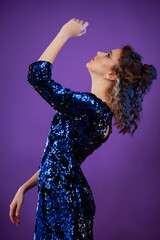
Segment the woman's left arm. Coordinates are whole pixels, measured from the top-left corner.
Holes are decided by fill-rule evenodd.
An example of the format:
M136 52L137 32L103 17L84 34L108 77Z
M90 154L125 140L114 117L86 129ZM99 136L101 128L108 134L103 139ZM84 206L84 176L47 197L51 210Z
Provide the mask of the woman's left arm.
M83 20L79 21L79 19L72 18L72 19L62 26L62 27L57 35L50 44L38 60L38 61L42 60L43 61L49 61L52 65L57 55L63 46L69 38L78 37L79 37L86 33L86 29L89 24L88 22L84 22Z
M42 60L43 61L47 61L51 63L52 65L54 61L59 52L63 46L67 41L69 38L70 37L64 34L60 31L50 44L44 52L40 57L38 60L38 61Z
M77 118L81 118L81 116L86 114L87 112L95 109L95 101L93 101L93 97L84 92L81 93L76 91L72 91L71 89L67 88L56 82L51 78L52 73L51 71L52 67L52 62L54 60L60 49L63 45L69 38L83 35L86 31L86 28L89 22L85 22L83 25L79 22L75 21L72 19L63 26L58 34L52 42L41 56L38 61L32 63L29 67L27 79L31 85L52 107L60 113L73 119Z

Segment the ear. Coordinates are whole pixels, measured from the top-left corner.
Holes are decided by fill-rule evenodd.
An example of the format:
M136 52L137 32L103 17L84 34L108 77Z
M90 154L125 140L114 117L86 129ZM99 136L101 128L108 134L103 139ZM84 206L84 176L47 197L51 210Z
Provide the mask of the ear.
M118 75L119 77L119 72L118 74L114 72L109 72L105 74L104 78L108 79L109 80L117 80Z

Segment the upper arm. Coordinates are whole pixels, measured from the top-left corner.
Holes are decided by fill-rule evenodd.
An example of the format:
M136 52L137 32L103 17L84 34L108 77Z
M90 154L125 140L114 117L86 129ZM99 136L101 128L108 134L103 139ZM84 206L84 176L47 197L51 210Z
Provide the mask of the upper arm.
M53 67L51 63L47 61L37 61L30 64L27 79L30 84L50 105L53 108L61 114L75 120L84 116L89 112L93 110L93 112L96 106L97 108L97 104L96 99L95 99L87 93L83 92L72 91L71 89L67 88L56 82L52 79L51 78L52 73L51 72L52 67Z

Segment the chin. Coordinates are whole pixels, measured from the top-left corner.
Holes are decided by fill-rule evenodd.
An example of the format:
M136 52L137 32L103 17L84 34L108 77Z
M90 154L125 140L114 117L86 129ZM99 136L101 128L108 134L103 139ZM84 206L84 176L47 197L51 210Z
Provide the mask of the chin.
M88 62L84 65L86 65L86 67L88 67L87 64L90 62Z
M92 62L87 62L86 64L86 68L88 63L88 65Z

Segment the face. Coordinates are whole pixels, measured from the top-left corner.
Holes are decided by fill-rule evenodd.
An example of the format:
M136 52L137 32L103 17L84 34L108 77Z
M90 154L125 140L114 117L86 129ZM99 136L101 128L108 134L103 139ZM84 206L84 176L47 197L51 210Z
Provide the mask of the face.
M112 49L114 50L107 52L109 53L101 52L97 52L97 56L93 57L95 58L91 60L91 61L86 64L86 66L88 69L90 73L90 74L95 76L105 78L105 77L110 80L116 80L117 78L117 77L113 72L113 68L117 63L119 58L120 58L122 51L122 49Z

